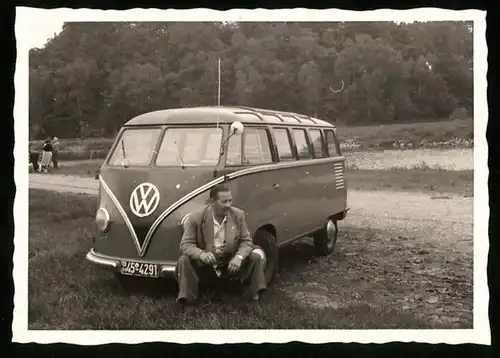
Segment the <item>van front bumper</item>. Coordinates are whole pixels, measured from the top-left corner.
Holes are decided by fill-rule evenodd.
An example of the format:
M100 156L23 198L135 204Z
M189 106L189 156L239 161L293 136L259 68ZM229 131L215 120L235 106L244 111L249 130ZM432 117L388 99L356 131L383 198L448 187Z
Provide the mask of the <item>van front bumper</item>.
M133 261L138 262L153 263L159 265L159 278L175 278L175 271L176 263L168 262L147 261L121 258L109 256L97 253L92 249L86 254L86 260L90 262L98 267L114 272L120 273L121 269L121 261Z

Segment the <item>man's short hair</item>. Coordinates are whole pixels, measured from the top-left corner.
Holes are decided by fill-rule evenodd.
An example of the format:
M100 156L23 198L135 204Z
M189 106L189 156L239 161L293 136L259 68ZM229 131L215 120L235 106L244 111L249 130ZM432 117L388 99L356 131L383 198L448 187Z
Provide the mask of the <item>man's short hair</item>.
M215 200L218 198L218 194L221 192L230 192L230 190L227 186L221 185L215 185L210 191L210 199Z

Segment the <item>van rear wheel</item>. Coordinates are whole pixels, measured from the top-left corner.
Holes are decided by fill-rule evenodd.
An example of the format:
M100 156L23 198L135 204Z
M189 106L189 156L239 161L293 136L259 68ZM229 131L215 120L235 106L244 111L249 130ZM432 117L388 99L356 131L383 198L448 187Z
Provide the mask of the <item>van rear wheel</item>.
M314 243L316 254L320 256L325 256L330 254L334 252L337 240L338 234L338 225L336 220L329 219L323 228L318 232L314 236Z
M265 229L259 229L254 236L254 243L258 246L263 250L266 257L265 262L265 273L266 283L269 284L273 282L275 278L278 269L279 257L279 249L275 237L272 233Z

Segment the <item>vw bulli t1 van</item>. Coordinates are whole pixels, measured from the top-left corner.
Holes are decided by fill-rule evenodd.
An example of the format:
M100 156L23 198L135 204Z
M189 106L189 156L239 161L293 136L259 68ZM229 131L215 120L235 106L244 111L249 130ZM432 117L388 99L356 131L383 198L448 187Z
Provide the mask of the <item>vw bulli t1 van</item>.
M96 229L93 246L85 258L95 265L113 271L121 282L132 276L157 279L173 276L177 260L180 255L179 247L184 224L190 213L207 205L210 189L217 184L223 184L231 188L234 205L245 211L248 227L266 262L266 277L269 283L274 279L279 261L279 248L307 236L313 236L316 251L320 255L328 255L334 251L338 233L338 222L344 219L347 213L347 186L344 178L345 158L341 153L335 126L325 121L300 114L255 108L226 106L168 109L138 115L126 122L120 130L100 170Z

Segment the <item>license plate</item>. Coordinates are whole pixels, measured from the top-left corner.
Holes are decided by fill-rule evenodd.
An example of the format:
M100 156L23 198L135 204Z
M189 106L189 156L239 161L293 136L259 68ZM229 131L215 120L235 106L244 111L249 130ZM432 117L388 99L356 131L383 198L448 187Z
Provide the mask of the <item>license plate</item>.
M157 278L159 275L158 265L156 264L128 261L122 261L121 266L121 273L125 275L133 276L150 277Z

